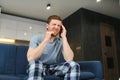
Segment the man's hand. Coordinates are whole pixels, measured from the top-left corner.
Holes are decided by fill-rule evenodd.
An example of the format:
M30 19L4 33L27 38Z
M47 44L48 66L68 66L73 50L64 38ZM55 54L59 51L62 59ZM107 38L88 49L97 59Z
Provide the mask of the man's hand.
M47 41L49 41L51 39L53 32L54 31L47 31L45 35L45 36L44 40Z
M61 37L62 39L66 38L66 34L67 32L64 26L62 24L62 28Z

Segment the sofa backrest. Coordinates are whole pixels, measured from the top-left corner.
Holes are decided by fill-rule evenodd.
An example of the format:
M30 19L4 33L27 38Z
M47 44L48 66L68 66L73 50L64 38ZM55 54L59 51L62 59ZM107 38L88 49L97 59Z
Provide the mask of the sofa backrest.
M19 74L26 74L26 72L28 64L27 57L26 57L28 49L28 46L20 45L18 45L17 48L16 63L16 75Z
M22 74L26 74L26 69L28 64L26 54L27 54L28 46L20 45L6 44L0 44L0 74L12 74L10 75L15 74L13 75Z
M0 74L15 74L15 70L16 60L16 46L14 45L4 44L0 44Z

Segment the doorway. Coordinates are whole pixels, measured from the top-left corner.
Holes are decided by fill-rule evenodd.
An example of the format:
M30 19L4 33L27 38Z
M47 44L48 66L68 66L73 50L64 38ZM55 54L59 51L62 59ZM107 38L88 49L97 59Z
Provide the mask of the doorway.
M100 26L101 42L102 52L103 65L104 69L104 80L118 80L119 75L118 72L118 65L117 56L116 47L115 34L114 27L112 25L104 23L101 23Z

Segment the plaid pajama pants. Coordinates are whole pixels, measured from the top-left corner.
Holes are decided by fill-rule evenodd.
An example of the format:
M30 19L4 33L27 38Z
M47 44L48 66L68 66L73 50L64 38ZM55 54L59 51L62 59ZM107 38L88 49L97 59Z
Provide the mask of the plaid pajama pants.
M80 78L80 68L79 64L73 61L65 62L58 65L43 65L43 63L42 62L38 60L39 61L31 61L29 64L28 71L27 69L28 75L28 79L26 80L44 80L44 76L49 75L54 75L58 76L61 75L65 75L64 78L64 80L79 80Z

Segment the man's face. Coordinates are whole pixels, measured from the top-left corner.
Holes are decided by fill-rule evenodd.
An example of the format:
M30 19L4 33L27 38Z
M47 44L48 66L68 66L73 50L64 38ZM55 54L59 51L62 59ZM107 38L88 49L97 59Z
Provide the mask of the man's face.
M52 19L50 23L46 25L48 26L47 27L48 31L53 31L53 35L56 36L59 34L62 24L62 22L60 20Z

